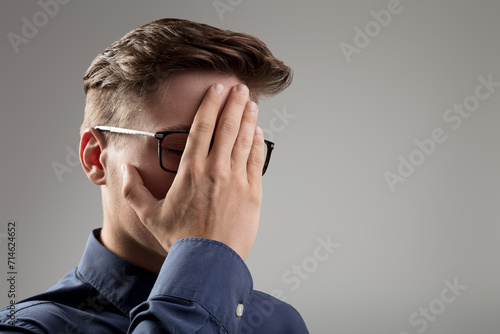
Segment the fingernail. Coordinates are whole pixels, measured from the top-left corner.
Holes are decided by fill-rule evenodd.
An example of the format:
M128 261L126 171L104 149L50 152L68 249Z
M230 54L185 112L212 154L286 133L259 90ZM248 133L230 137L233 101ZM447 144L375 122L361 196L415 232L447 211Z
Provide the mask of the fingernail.
M217 83L215 84L214 85L214 89L218 94L222 94L224 90L224 86L222 84L218 83Z
M258 126L256 126L255 133L258 134L262 134L263 132L263 130Z
M257 104L253 101L248 101L246 106L247 108L247 110L253 111L257 109Z
M240 84L239 83L236 87L237 91L241 93L242 94L246 95L248 93L248 89L246 85Z

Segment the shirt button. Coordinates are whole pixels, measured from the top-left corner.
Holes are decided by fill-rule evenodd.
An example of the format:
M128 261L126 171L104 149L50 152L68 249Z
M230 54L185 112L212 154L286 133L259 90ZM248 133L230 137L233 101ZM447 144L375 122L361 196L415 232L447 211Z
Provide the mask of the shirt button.
M238 304L236 310L236 316L241 317L243 313L244 309L244 305L242 304Z

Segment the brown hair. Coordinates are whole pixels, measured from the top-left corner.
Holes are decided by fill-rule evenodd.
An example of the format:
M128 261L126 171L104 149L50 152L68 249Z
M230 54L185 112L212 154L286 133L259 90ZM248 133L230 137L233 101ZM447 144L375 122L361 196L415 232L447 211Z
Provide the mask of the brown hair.
M99 125L119 126L124 127L133 116L133 111L145 106L150 98L154 95L159 84L177 73L193 70L211 70L226 74L235 75L249 87L252 99L256 102L261 95L275 95L290 85L292 78L292 70L281 61L275 58L263 42L250 35L219 29L208 25L180 19L161 19L142 26L130 32L110 46L94 59L84 76L84 90L87 96L86 100L85 117L80 130Z

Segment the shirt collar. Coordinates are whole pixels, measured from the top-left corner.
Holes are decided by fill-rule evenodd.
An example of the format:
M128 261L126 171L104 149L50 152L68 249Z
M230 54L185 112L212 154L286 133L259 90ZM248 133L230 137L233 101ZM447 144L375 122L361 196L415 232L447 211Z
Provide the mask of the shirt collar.
M88 239L84 253L78 267L78 272L108 300L124 313L128 316L129 312L136 306L148 299L151 290L158 276L151 272L137 266L121 258L110 251L99 242L101 227L92 231Z

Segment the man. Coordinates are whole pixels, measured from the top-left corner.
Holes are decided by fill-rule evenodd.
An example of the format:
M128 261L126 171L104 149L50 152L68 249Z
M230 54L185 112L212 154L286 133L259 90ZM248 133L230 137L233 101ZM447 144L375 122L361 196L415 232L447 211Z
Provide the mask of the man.
M262 130L256 125L258 96L277 94L291 83L291 70L273 56L264 44L254 37L183 20L163 19L143 26L127 34L96 57L84 77L86 98L85 116L81 129L80 160L88 179L101 188L103 211L103 227L91 233L80 264L46 292L0 310L0 332L12 333L308 333L303 320L291 306L252 288L252 279L244 262L252 247L257 233L261 202L261 180L269 161L272 143L264 141Z

